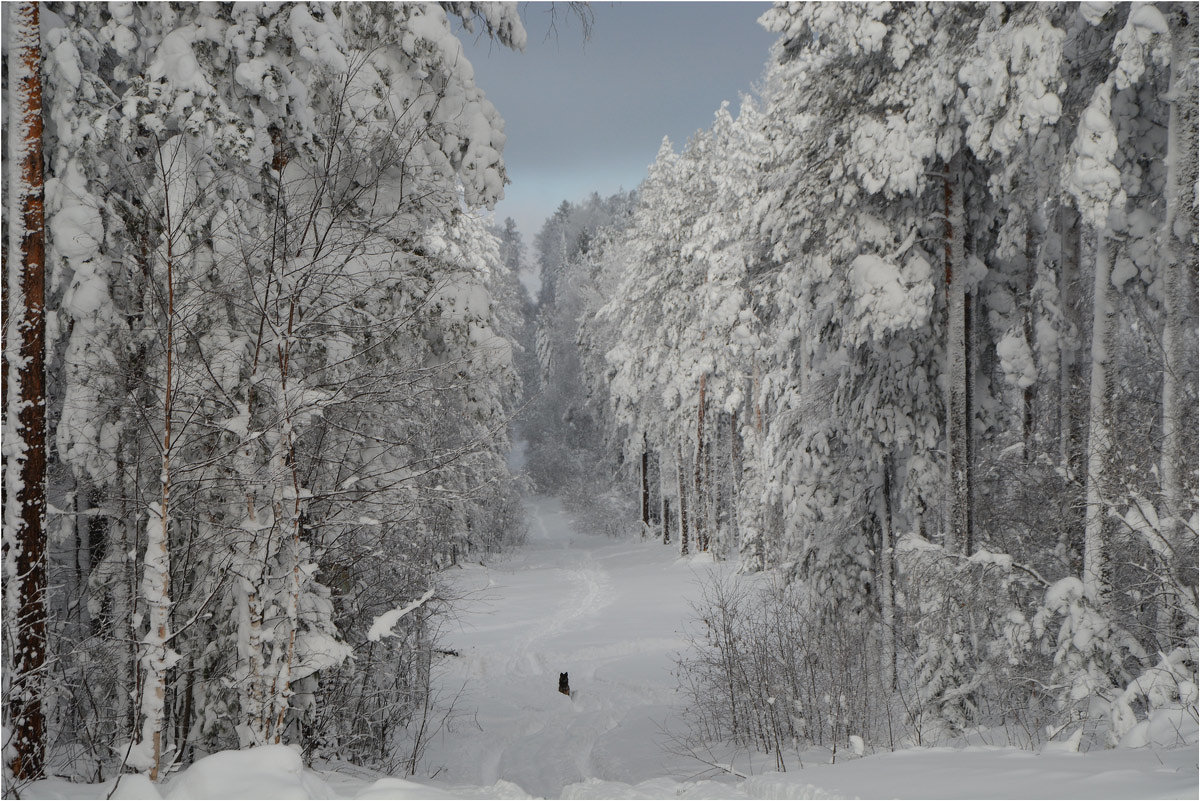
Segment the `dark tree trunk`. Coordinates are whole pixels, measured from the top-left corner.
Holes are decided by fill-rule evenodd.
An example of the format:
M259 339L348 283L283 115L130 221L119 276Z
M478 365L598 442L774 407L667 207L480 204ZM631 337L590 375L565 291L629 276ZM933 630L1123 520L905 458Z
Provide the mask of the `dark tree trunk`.
M669 498L664 494L662 498L662 538L663 544L670 544L670 513Z
M643 449L641 459L641 504L642 536L647 536L650 529L650 492L648 472L649 454L646 435L643 434Z
M689 551L688 508L686 497L686 482L684 478L685 466L683 460L682 443L678 447L677 476L678 494L680 551L681 555L687 555Z

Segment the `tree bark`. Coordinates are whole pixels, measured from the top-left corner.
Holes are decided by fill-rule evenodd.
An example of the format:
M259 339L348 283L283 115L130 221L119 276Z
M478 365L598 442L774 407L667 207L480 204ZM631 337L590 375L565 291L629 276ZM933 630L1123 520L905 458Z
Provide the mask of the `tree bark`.
M287 648L272 682L270 696L270 714L266 721L265 739L278 744L281 740L291 696L291 679L300 614L300 599L302 586L301 565L303 546L301 538L305 493L296 463L293 391L289 388L290 368L290 343L277 347L280 376L279 410L283 427L280 439L283 448L279 469L285 471L289 485L279 497L277 520L282 520L286 536L282 546L289 549L286 557L290 580L284 605ZM296 301L290 304L285 344L292 342L296 313Z
M686 556L689 552L688 509L686 498L686 483L684 479L685 467L683 459L682 442L677 447L677 480L679 515L679 526L680 554Z
M1035 344L1034 321L1034 309L1035 305L1034 288L1038 269L1040 265L1040 248L1035 236L1034 220L1030 219L1026 224L1026 240L1025 251L1026 261L1025 300L1022 312L1022 331L1026 342L1032 349ZM1034 446L1034 406L1036 381L1022 390L1021 396L1022 418L1022 460L1027 465L1032 461Z
M747 395L748 447L742 447L736 459L738 479L737 489L740 500L735 506L740 545L740 570L744 572L759 572L765 568L765 546L763 537L762 492L760 471L762 442L762 413L758 398L759 390L759 369L756 364ZM744 455L747 451L751 455L748 461Z
M1107 231L1099 229L1096 234L1094 289L1094 305L1091 342L1091 368L1089 417L1087 447L1086 502L1083 580L1085 592L1094 603L1103 604L1107 599L1107 557L1104 533L1106 472L1111 450L1111 438L1108 400L1111 395L1112 383L1109 365L1112 347L1115 316L1110 275L1110 245Z
M663 544L670 544L670 517L669 494L666 484L668 480L666 476L664 453L660 447L659 453L658 476L659 495L661 506L661 518L660 522L662 529L661 534Z
M706 445L703 452L703 459L700 496L703 515L703 542L700 550L706 552L712 548L718 534L715 524L715 513L719 498L718 493L712 483L711 467L712 461L712 444L718 437L714 436Z
M1067 205L1062 207L1059 220L1061 260L1059 286L1059 300L1063 315L1062 330L1059 335L1060 346L1059 407L1059 462L1069 481L1078 475L1078 437L1077 424L1079 416L1075 414L1074 399L1076 380L1079 368L1078 341L1081 326L1076 307L1076 283L1079 272L1080 250L1080 221L1077 213Z
M8 716L14 752L11 767L15 779L30 780L44 776L45 736L41 686L46 648L46 516L45 267L41 60L38 3L12 5L9 18L14 43L8 63L9 133L9 239L6 252L3 389L8 420L4 470L6 615L15 625Z
M1184 431L1196 428L1195 404L1190 397L1195 388L1196 373L1195 340L1188 277L1198 270L1195 241L1196 213L1194 189L1197 182L1197 65L1195 47L1196 14L1194 5L1177 4L1167 12L1171 33L1171 75L1168 96L1170 104L1167 145L1162 277L1164 326L1163 330L1162 441L1160 468L1163 536L1169 549L1156 627L1161 648L1169 652L1176 642L1174 618L1180 603L1173 570L1184 557L1184 518L1190 510L1183 478L1196 456L1186 454Z
M643 433L643 448L641 458L641 506L642 536L647 537L650 531L650 490L648 472L649 453L648 448L647 435Z
M174 443L173 436L175 363L174 354L175 293L174 270L174 224L170 202L170 183L173 177L160 146L157 153L160 178L164 189L166 291L165 328L165 378L162 402L163 430L161 453L159 502L149 504L141 594L148 610L149 626L144 638L141 661L144 674L141 697L142 726L139 741L151 781L157 781L160 773L166 720L165 688L167 671L174 665L174 656L167 644L170 639L170 572L171 460Z
M740 532L738 525L736 510L738 506L742 475L739 448L739 414L736 409L729 416L729 460L728 493L725 509L725 524L729 530L727 542L736 543L740 541Z
M697 441L693 473L693 483L695 494L695 508L693 512L693 525L698 551L708 551L707 509L708 503L703 479L705 458L704 423L706 394L706 375L701 375L699 382L697 421Z
M668 496L664 493L661 499L662 505L662 538L663 544L670 544L670 509Z
M957 155L949 166L944 185L945 217L945 271L947 314L946 341L946 429L948 464L948 479L944 544L951 553L968 553L971 547L972 521L971 509L970 442L971 430L970 393L970 296L966 288L965 226L966 221L963 197L962 155Z
M896 685L895 601L894 594L894 562L892 526L890 467L885 459L881 485L878 492L876 513L880 526L879 586L884 667L888 690L894 690Z

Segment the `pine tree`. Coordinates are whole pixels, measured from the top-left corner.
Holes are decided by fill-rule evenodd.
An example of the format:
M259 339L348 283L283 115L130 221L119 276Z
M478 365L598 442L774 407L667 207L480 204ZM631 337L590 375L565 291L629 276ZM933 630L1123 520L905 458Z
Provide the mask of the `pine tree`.
M1197 364L1195 329L1195 283L1197 272L1197 214L1195 194L1185 188L1197 184L1197 119L1195 97L1197 93L1197 66L1194 29L1199 22L1193 5L1181 4L1168 7L1170 31L1170 72L1168 138L1166 158L1165 207L1162 232L1163 242L1163 334L1162 437L1160 476L1163 505L1163 536L1170 553L1168 564L1161 567L1166 572L1157 625L1160 647L1167 652L1180 640L1175 616L1182 614L1179 585L1187 583L1178 576L1178 569L1192 551L1195 532L1186 532L1185 514L1190 503L1186 501L1184 453L1194 453Z
M45 230L43 173L41 51L38 3L22 3L8 6L8 21L12 28L12 46L7 58L8 134L6 159L9 169L4 281L5 297L3 368L5 408L4 491L4 525L5 621L13 630L5 697L6 716L12 728L13 756L6 764L17 780L39 779L45 772L46 733L42 702L47 641L46 524Z

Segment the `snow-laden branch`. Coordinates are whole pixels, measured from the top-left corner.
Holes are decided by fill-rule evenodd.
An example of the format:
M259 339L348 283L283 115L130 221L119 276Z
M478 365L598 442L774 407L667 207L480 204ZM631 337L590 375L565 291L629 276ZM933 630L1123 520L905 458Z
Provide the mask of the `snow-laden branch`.
M397 608L375 617L367 635L369 641L378 641L385 636L395 636L393 630L397 623L405 616L423 605L433 597L435 590L431 588L420 598L410 603L406 606Z

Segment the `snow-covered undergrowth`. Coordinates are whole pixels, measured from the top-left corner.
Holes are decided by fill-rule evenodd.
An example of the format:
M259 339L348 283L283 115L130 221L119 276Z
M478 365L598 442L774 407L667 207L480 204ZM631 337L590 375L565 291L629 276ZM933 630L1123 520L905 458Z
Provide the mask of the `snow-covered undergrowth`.
M524 798L532 796L575 798L1096 797L1184 798L1197 796L1196 747L1098 750L1083 754L1048 748L1039 753L1004 747L918 748L860 756L839 752L836 764L829 764L829 751L811 750L787 761L788 773L775 772L773 759L718 749L689 755L683 745L683 701L673 670L703 577L731 569L702 555L683 560L661 544L581 534L557 500L533 497L527 504L531 527L526 545L506 560L490 566L472 565L453 572L451 580L469 596L444 644L453 653L440 680L444 692L458 692L459 717L428 748L419 779L390 777L342 764L304 768L298 752L283 745L216 754L154 786L141 776L125 776L112 798ZM95 798L109 794L113 783L86 785L49 780L24 789L25 798ZM558 693L558 678L568 672L572 697ZM733 766L739 776L707 766L700 758Z

